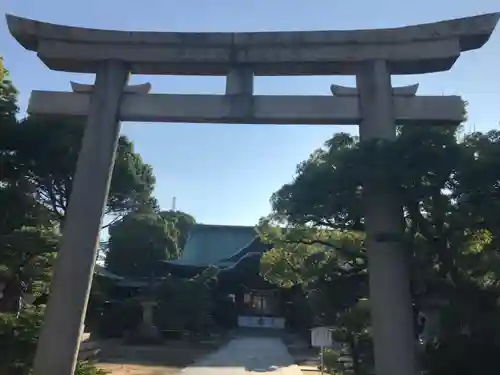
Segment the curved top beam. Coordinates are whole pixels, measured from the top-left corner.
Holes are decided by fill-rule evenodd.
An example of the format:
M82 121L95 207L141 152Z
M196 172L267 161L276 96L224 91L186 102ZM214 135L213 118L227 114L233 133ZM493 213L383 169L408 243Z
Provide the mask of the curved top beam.
M129 32L81 28L58 25L7 15L7 21L10 32L26 49L36 51L50 69L80 72L95 72L98 61L114 58L128 62L134 73L156 74L226 75L236 63L252 66L256 75L354 74L357 62L373 59L384 59L388 61L393 74L423 73L450 69L460 52L479 48L488 40L499 18L499 12L472 17L419 25L386 29L342 31L302 31L280 32L225 33Z

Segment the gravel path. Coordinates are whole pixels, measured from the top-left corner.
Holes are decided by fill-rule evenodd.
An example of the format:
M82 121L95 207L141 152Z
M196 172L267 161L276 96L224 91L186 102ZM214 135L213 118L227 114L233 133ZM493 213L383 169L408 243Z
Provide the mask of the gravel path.
M183 375L246 375L250 372L265 374L284 375L303 375L298 366L294 362L286 347L279 338L261 337L239 337L232 340L225 346L221 348L217 351L203 358L196 363L182 370Z

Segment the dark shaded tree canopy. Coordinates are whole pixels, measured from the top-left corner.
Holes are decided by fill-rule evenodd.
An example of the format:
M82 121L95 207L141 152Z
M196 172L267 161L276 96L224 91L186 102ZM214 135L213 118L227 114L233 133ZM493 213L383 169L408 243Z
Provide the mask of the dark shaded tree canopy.
M37 198L50 209L58 220L63 223L71 191L73 178L85 126L83 122L70 122L59 120L49 120L30 117L25 119L14 129L12 137L18 163L26 177L35 189ZM134 152L133 145L125 136L120 136L105 214L120 217L145 205L156 207L156 202L152 195L155 183L155 179L151 166L144 163L140 155Z
M121 276L134 277L148 277L157 268L160 261L170 259L175 259L179 257L190 229L195 222L194 218L186 213L174 211L164 211L159 213L151 210L130 213L121 220L110 226L108 247L106 255L106 266L108 270Z
M197 221L190 215L186 213L179 211L169 211L161 211L160 214L166 221L171 223L173 227L175 233L172 233L173 237L175 237L179 254L183 250L187 240L190 231L192 227Z
M312 298L308 298L316 318L346 329L346 319L357 300L368 296L366 285L366 265L362 241L357 252L346 252L346 246L340 240L364 231L363 186L368 181L378 189L391 188L403 205L405 230L402 236L402 251L407 252L411 274L411 289L416 312L430 299L447 302L443 309L444 323L438 337L439 345L429 350L430 362L426 365L431 374L455 373L467 368L468 373L474 373L472 366L478 359L469 359L471 366L465 364L461 354L458 362L450 353L464 353L475 345L481 349L481 358L487 363L485 373L492 374L500 369L500 362L487 353L500 347L500 340L492 338L499 333L500 320L485 312L497 314L500 297L499 226L500 139L498 130L462 135L458 127L436 127L423 125L399 127L397 140L393 142L376 141L360 143L357 138L348 134L337 134L298 166L294 179L272 195L272 214L260 223L263 236L278 245L262 259L261 272L269 280L280 285L301 285ZM356 331L359 322L350 327ZM346 337L355 337L352 330Z

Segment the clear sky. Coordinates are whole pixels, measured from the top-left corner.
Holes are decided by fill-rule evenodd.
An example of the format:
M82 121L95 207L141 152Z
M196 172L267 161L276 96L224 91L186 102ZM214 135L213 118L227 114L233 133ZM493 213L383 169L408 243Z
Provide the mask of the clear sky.
M312 126L151 124L125 123L122 132L133 140L136 148L146 162L152 165L157 178L155 195L164 209L170 208L173 195L177 197L177 208L194 215L199 222L225 224L255 225L258 218L269 213L269 196L293 177L295 166L337 131L357 132L357 127ZM49 22L78 26L124 30L168 31L246 31L353 29L392 27L428 22L500 11L499 0L454 1L442 0L399 1L395 0L244 0L181 0L91 0L79 1L57 0L0 0L0 13L8 13ZM469 120L476 130L498 129L500 117L500 27L482 49L464 54L451 71L423 76L406 76L393 79L393 85L420 83L419 94L462 95L469 104ZM25 51L9 34L4 21L0 21L0 52L20 93L20 106L25 110L30 91L36 89L69 91L69 81L92 82L92 76L49 71L37 58L35 53ZM334 77L305 77L279 78L256 78L255 94L329 94L330 83L353 84L353 79ZM224 78L134 76L132 83L151 81L154 92L171 93L202 93L223 94Z

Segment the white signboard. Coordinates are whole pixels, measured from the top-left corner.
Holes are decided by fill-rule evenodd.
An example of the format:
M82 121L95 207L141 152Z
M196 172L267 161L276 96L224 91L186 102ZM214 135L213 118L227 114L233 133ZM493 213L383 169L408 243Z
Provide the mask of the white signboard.
M316 327L312 329L311 330L311 345L314 347L328 347L332 346L332 332L330 328L328 327Z

